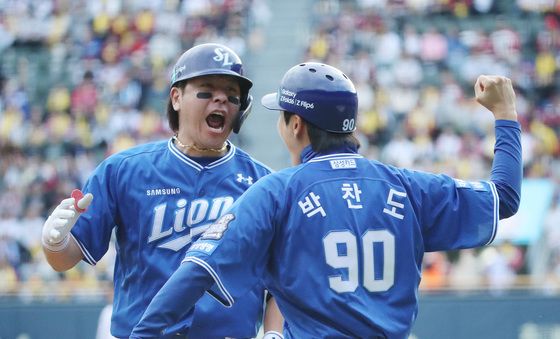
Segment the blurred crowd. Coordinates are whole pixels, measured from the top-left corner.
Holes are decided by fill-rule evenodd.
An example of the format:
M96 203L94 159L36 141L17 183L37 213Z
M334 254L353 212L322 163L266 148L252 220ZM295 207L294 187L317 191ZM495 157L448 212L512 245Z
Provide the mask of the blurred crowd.
M337 65L353 79L359 94L360 115L358 121L365 155L394 165L447 174L467 180L488 179L493 156L494 120L492 114L474 101L473 86L479 74L499 74L513 79L517 95L517 108L522 129L524 177L548 179L554 193L551 205L546 214L541 235L537 242L525 244L515 239L500 239L494 246L455 253L428 253L424 261L423 289L488 287L495 291L522 286L539 286L548 292L560 289L560 89L560 7L554 7L555 1L495 1L491 0L455 1L415 0L323 0L316 2L314 23L305 58ZM536 211L534 215L524 216L536 223L539 218Z
M43 222L55 205L75 187L81 187L92 170L106 156L136 144L171 136L164 113L170 67L182 51L200 42L215 41L226 44L243 56L267 44L259 28L268 14L265 0L75 0L0 0L0 253L0 294L16 294L23 298L49 297L53 293L74 298L87 296L89 291L107 287L111 283L113 250L93 269L84 263L66 273L55 273L41 254L40 235ZM558 284L560 277L560 96L557 92L560 61L560 22L557 8L540 1L335 0L315 0L308 45L303 58L324 61L345 70L354 81L360 96L359 134L364 155L397 165L450 174L465 179L486 178L490 170L493 140L493 117L472 100L472 86L478 74L502 74L514 79L518 96L517 108L523 128L524 175L529 178L548 178L555 186L553 202L548 213L543 234L546 264L538 283ZM482 250L426 254L423 289L490 287L501 289L516 285L531 273L531 246L504 241Z

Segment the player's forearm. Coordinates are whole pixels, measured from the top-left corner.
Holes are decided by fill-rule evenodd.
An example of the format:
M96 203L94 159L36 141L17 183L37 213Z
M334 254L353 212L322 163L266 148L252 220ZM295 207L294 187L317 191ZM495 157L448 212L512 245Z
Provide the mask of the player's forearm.
M507 218L515 214L519 207L521 191L521 184L523 175L521 149L521 132L519 124L514 121L496 120L496 135L495 154L493 162L491 177L491 181L495 183L498 193L500 201L500 219Z
M162 331L171 325L175 324L178 320L185 316L203 294L208 289L213 285L214 281L208 272L200 266L191 262L185 262L178 268L152 300L138 324L134 328L130 338L157 338L161 336Z
M271 297L267 302L267 303L263 325L264 333L271 332L276 332L282 335L283 330L284 319L279 309L274 297Z
M59 272L63 272L72 268L79 262L83 259L83 255L80 249L75 240L72 236L69 236L68 245L62 249L58 251L53 251L47 248L43 244L43 251L48 262L53 269Z

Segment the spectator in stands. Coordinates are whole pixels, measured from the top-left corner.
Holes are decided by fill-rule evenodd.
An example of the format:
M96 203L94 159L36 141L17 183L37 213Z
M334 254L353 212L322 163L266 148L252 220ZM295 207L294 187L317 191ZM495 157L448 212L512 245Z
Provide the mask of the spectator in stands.
M94 77L93 72L88 70L84 73L82 82L73 89L71 96L71 113L77 117L84 117L88 119L92 119L98 103L98 92L97 87L94 81Z

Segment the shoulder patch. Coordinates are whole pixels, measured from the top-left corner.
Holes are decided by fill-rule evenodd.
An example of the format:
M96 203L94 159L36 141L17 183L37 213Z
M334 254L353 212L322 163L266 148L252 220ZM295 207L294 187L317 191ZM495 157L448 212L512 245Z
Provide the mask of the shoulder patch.
M215 222L205 231L201 237L201 239L218 240L222 238L224 233L227 229L230 222L236 218L232 213L228 213L220 218Z
M457 188L464 188L471 189L477 191L488 191L487 187L481 182L479 181L466 181L459 179L454 179Z

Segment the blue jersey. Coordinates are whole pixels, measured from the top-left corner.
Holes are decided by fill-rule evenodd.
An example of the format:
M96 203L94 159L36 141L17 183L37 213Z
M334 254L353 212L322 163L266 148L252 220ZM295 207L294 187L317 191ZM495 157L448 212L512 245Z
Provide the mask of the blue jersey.
M308 146L302 154L303 164L267 176L250 188L221 219L209 228L201 239L190 248L184 260L202 265L218 282L210 292L228 306L246 293L248 287L262 279L266 287L274 296L286 320L285 336L293 338L369 338L376 337L405 338L417 313L417 290L421 277L423 252L467 248L488 244L494 239L498 222L499 199L494 184L488 181L466 182L446 176L396 168L364 158L349 148L316 155Z
M115 227L117 252L114 276L115 292L111 331L116 337L128 337L153 297L179 265L185 252L210 224L224 214L241 194L260 178L270 173L270 169L256 161L229 142L229 153L204 167L181 153L170 140L135 147L110 157L100 164L84 186L83 191L94 194L94 198L89 208L78 220L72 232L87 262L93 265L102 258L108 249L112 232ZM214 336L254 337L262 319L264 292L263 287L257 287L242 295L239 307L227 309L210 297L204 297L180 325L189 327L189 338L210 338Z

